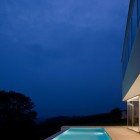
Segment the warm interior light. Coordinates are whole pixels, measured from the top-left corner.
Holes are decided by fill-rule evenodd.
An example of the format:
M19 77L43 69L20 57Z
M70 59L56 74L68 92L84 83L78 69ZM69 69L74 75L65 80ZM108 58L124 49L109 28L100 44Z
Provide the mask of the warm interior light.
M139 98L139 96L135 96L137 97L134 97L126 101L128 102L136 100L140 99Z

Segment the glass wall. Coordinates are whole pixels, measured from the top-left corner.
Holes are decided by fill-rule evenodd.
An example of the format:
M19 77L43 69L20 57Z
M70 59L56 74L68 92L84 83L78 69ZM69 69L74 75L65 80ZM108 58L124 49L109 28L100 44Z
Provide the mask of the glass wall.
M128 61L129 59L132 47L132 45L131 34L132 34L130 29L128 33L127 45L128 57ZM130 28L131 28L131 24L130 25L129 29Z
M133 8L132 16L131 21L131 28L132 40L132 44L133 44L135 39L137 28L137 21L138 23L137 15L138 17L137 12L137 0L135 0L135 2Z
M140 0L133 0L133 4L132 2L129 10L131 10L129 14L128 21L127 20L128 24L127 22L126 34L124 42L124 46L122 60L123 78L127 67L127 66L131 52L133 46L135 41L137 30L138 24L139 26L140 18Z
M140 0L136 1L138 2L138 22L140 22Z
M129 128L138 132L139 132L139 97L137 97L131 100L127 101L127 124Z

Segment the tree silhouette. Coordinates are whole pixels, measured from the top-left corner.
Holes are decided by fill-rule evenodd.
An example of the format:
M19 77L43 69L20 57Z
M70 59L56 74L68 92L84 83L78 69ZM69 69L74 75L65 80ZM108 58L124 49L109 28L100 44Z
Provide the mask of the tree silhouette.
M112 117L116 120L115 121L119 122L122 116L122 111L118 108L113 108L115 109L111 110L111 112L110 112Z
M19 139L17 136L17 134L23 134L24 132L24 136L21 137L24 137L24 139L28 132L28 136L29 134L29 129L31 129L33 130L33 126L35 126L35 121L37 113L34 111L33 110L34 106L35 106L31 99L23 94L12 91L7 92L3 90L4 91L0 91L0 127L1 133L2 131L6 140L7 138L7 136L5 135L12 133L13 138L15 139ZM3 133L8 133L6 134ZM31 134L31 130L30 131Z

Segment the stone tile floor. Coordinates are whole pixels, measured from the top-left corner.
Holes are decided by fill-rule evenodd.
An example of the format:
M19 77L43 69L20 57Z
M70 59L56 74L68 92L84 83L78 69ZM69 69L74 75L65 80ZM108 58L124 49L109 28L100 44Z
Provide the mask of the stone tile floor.
M140 133L134 131L127 128L128 127L122 126L105 126L104 128L108 134L109 134L112 139L113 140L140 140Z

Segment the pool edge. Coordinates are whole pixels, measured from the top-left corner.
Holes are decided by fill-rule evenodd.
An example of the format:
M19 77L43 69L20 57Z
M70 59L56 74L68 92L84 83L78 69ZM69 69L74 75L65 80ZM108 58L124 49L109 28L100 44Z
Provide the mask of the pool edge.
M113 139L111 137L103 126L62 126L60 130L60 131L45 139L43 140L51 140L64 132L71 128L78 128L76 127L83 128L100 128L104 129L104 130L109 137L110 139L111 140Z

